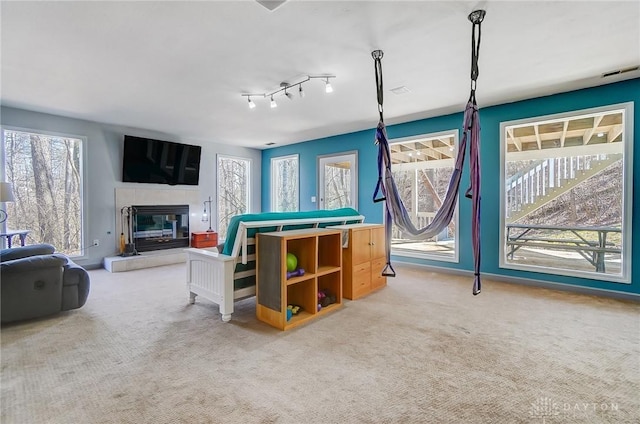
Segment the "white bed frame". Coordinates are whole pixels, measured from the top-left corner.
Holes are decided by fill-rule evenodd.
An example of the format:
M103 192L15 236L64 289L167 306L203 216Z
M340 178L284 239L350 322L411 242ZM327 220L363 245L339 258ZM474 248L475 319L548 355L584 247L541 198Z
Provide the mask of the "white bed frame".
M314 228L323 223L329 223L344 224L348 222L364 222L364 216L360 215L346 216L279 220L240 222L237 231L231 256L218 253L216 248L209 249L191 248L185 249L187 256L187 287L189 294L189 304L195 303L196 296L201 296L218 305L222 321L229 322L234 309L234 302L255 295L255 285L234 291L234 280L257 274L255 268L235 273L236 263L246 264L250 261L255 261L256 255L247 253L248 246L255 244L255 238L248 238L247 233L248 228L271 227L276 227L276 231L281 231L284 226L308 224L313 224Z

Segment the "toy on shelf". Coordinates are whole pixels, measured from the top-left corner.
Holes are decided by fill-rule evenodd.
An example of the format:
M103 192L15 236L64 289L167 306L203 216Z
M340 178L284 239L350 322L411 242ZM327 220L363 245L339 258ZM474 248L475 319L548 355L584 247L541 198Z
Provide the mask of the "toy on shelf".
M287 267L287 271L291 272L296 270L297 266L297 258L294 254L290 253L287 253L286 260Z
M301 307L297 305L296 305L291 304L286 307L290 310L291 310L293 315L297 315L301 309Z
M325 289L323 289L318 291L318 303L319 301L318 310L320 310L322 306L323 307L327 307L327 306L336 302L336 296L332 294L329 290Z
M288 271L287 274L287 279L298 276L302 276L305 274L305 270L301 268L298 269L294 271Z
M296 305L288 305L287 308L287 321L289 321L292 317L293 316L298 314L301 308L300 306Z

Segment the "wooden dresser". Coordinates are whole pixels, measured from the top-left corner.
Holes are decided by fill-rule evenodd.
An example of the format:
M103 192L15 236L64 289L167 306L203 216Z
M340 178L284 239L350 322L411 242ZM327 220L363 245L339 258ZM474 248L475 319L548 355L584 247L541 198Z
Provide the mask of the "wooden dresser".
M385 240L385 230L382 224L354 224L334 226L329 228L343 230L342 264L343 268L343 297L353 300L366 295L371 292L386 286L386 277L381 275L386 263Z

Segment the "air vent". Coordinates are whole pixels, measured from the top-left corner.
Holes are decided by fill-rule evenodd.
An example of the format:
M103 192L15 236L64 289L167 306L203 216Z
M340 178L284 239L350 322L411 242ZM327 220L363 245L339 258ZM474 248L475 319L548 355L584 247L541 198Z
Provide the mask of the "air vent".
M287 0L280 1L270 0L256 0L257 4L258 3L270 11L273 11L280 6L286 2Z
M640 69L640 66L635 66L633 67L627 68L613 71L602 74L602 78L604 78L625 73L630 72L636 71Z

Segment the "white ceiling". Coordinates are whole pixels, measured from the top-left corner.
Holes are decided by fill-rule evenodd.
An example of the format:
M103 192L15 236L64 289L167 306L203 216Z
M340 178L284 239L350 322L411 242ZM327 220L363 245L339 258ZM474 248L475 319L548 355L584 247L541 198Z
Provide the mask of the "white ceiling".
M640 1L599 2L591 1L479 1L288 1L271 11L253 0L240 1L2 2L1 7L1 102L7 106L106 123L148 129L193 140L261 148L273 141L276 146L375 127L378 120L372 50L384 50L385 122L391 124L463 110L469 91L471 26L466 16L477 7L488 11L483 25L477 97L480 107L597 85L640 76L638 71L603 79L602 73L640 65ZM334 93L325 94L322 80L312 80L305 84L306 98L277 97L279 108L270 109L267 99L256 99L257 108L250 111L242 94L276 91L282 81L294 83L308 75L333 74ZM389 90L405 85L411 92L398 96Z

